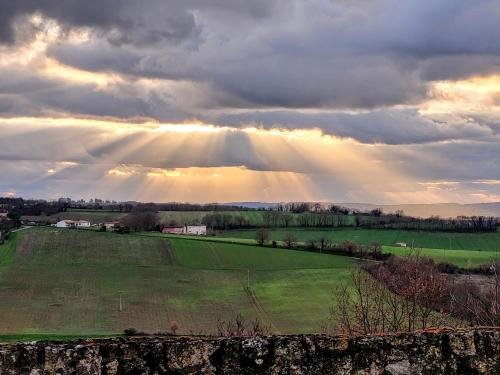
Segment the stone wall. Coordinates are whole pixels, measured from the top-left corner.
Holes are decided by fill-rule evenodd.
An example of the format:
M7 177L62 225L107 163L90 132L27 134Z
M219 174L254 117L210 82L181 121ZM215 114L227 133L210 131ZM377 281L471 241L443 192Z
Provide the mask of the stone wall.
M418 333L350 338L342 336L302 335L246 338L147 337L119 338L62 342L43 342L8 344L0 344L0 374L195 374L500 374L500 329L484 328L483 329L452 331L430 331Z

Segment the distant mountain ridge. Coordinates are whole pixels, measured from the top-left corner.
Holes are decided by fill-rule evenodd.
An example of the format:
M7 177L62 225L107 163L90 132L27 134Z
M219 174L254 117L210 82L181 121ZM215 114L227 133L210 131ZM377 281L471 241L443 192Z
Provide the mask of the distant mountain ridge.
M257 209L266 209L274 207L279 204L277 203L263 202L229 202L225 203L222 203L222 205L231 206L235 206L248 208Z

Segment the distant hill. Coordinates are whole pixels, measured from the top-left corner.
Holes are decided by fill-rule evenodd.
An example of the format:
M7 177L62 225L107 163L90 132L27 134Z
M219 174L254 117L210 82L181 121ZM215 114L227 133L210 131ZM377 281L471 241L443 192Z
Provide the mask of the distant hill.
M385 213L390 213L401 209L407 215L417 217L428 217L436 215L446 218L449 217L455 217L463 215L468 216L491 216L500 217L500 202L493 202L491 203L463 204L453 203L425 204L410 204L388 205L380 205L364 203L338 203L338 205L352 209L356 209L364 211L379 208Z
M273 207L277 205L277 203L259 202L228 202L226 203L222 203L222 205L231 206L236 206L255 209L267 209Z
M492 202L490 203L480 203L470 204L448 203L426 204L405 204L391 205L364 203L332 203L336 205L352 209L356 209L362 211L368 211L377 208L382 209L384 213L393 213L401 209L407 215L415 217L420 217L424 218L432 216L439 216L444 218L462 216L491 216L500 217L500 202ZM228 205L237 206L255 209L266 209L275 207L278 203L262 202L228 202L221 205Z

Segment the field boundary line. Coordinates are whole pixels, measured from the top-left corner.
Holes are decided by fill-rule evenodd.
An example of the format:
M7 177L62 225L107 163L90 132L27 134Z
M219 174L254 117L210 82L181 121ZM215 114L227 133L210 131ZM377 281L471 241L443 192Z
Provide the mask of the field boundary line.
M281 334L279 330L276 326L271 318L260 302L255 294L255 293L251 287L245 286L244 289L249 300L251 305L253 306L257 313L264 320L270 325L274 332L272 333L277 334Z

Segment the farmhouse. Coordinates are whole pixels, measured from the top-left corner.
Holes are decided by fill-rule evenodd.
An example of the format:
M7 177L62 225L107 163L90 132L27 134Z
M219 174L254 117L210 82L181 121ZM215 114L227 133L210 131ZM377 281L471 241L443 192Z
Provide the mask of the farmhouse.
M202 235L206 235L207 234L207 230L206 225L187 225L186 228L186 234Z
M110 221L112 222L107 222L103 223L103 225L106 229L106 231L110 231L114 232L116 229L120 227L120 222L118 221Z
M165 227L162 229L162 233L167 234L184 234L185 232L185 227Z
M401 247L407 247L407 244L404 242L398 242L395 244Z
M206 235L207 233L206 225L184 225L186 226L178 227L165 227L162 229L162 233L167 234L181 234L202 235Z
M55 224L56 227L61 228L87 228L91 226L91 222L84 220L79 220L75 221L71 220L61 220Z

